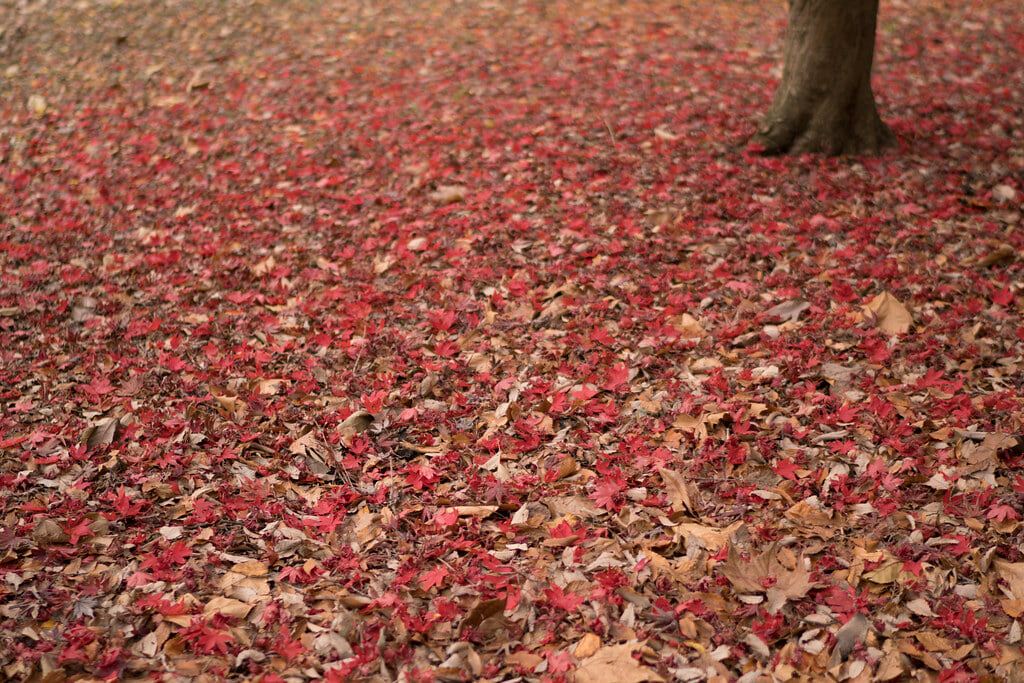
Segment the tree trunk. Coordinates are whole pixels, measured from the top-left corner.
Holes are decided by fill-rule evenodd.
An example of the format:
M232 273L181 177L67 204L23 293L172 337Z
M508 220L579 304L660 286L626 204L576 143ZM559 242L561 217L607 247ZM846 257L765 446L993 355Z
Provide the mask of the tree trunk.
M765 154L822 152L833 155L874 152L895 142L894 135L878 115L870 82L879 0L790 0L788 25L785 39L783 76L770 109L759 126L754 142L763 146Z

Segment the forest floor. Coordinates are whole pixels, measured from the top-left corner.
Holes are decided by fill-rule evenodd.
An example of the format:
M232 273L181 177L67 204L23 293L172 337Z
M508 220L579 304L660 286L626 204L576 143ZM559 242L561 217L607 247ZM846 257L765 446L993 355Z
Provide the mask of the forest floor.
M763 158L747 145L779 79L785 4L715 0L410 0L403 2L0 0L0 678L16 681L111 680L619 681L1009 681L1024 668L1024 229L1024 4L1018 2L882 2L874 83L880 111L900 146L874 158Z

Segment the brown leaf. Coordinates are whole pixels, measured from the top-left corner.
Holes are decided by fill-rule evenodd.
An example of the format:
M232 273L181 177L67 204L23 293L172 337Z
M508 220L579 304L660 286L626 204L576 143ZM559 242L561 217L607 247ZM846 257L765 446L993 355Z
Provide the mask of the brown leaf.
M810 574L803 566L803 562L798 560L792 570L786 569L780 562L777 555L777 543L773 543L768 549L746 561L742 559L734 545L730 542L727 562L718 566L721 572L730 582L738 593L754 593L763 592L769 595L769 612L776 613L787 600L803 598L817 584L810 579Z
M231 571L241 574L248 577L259 577L268 575L268 568L266 564L257 560L250 560L233 565Z
M876 327L886 334L902 334L908 332L913 321L912 317L908 309L897 299L887 291L876 296L864 307L865 317L869 320L873 320Z
M204 607L204 614L209 615L217 613L224 615L241 619L245 618L251 610L252 606L237 600L220 596L218 596L209 600Z
M466 615L463 619L460 625L460 632L468 628L478 630L481 623L488 619L502 615L506 602L504 598L498 598L489 600L479 601Z
M978 257L975 263L982 267L990 267L1005 260L1010 260L1016 255L1016 251L1013 246L1005 243L999 243L994 249L983 256Z
M375 419L373 415L366 411L361 410L353 413L344 420L339 427L342 434L349 436L364 432L368 429Z
M830 669L840 664L853 650L858 642L863 642L869 627L868 618L862 613L857 612L836 632L835 645L833 649L829 665Z
M784 514L786 518L797 524L808 526L822 526L832 524L832 517L830 513L815 508L805 501L800 501L788 509Z
M934 652L945 652L953 648L952 642L932 632L917 632L915 637L925 649Z
M459 185L440 185L436 190L429 195L430 199L441 204L449 204L459 202L464 200L467 191L466 187Z
M120 424L119 419L112 417L108 417L100 420L86 430L83 436L87 448L91 450L97 448L108 446L114 441L119 430Z
M627 644L607 646L600 649L591 656L583 660L571 677L572 683L628 683L661 682L665 680L657 672L640 664L632 655L636 652L645 649L644 643L627 643Z
M696 488L678 472L664 468L659 468L658 471L661 476L673 505L673 509L679 512L688 512L692 515L699 514L693 501L699 497Z
M600 637L592 633L587 633L578 641L573 651L573 656L581 660L590 657L598 652L601 647L601 641Z
M676 536L685 539L693 538L700 542L701 546L710 552L718 552L721 548L730 543L732 536L744 526L744 522L738 521L725 528L712 527L695 523L682 523L674 526L673 531Z
M69 540L69 536L58 523L48 518L43 518L33 526L31 534L32 539L40 546L45 547L65 543Z
M1000 558L996 558L993 563L1000 577L1008 584L1010 597L1017 600L1024 600L1024 562L1014 563L1004 560Z
M796 322L802 312L810 307L810 303L802 299L798 298L780 303L765 311L765 315L774 318L780 319L785 319L789 322Z
M698 320L689 314L685 313L669 318L668 322L684 339L699 339L704 337L707 333Z

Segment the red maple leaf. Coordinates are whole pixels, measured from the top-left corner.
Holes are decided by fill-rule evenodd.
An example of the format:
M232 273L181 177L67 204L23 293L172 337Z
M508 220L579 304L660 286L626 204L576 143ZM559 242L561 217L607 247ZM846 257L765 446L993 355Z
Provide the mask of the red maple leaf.
M307 651L306 647L297 639L293 639L287 635L283 635L273 644L273 649L286 660L290 660Z
M436 587L440 588L445 579L450 573L449 569L443 565L439 565L421 575L419 582L424 591Z
M559 585L555 584L550 588L544 590L545 596L550 604L567 611L573 611L584 602L584 597L571 593L567 593Z
M229 632L221 630L204 627L196 637L196 642L199 649L209 654L226 654L229 650L228 646L235 640Z
M1009 287L1004 287L994 291L991 296L992 301L998 305L1006 307L1012 303L1014 299L1014 295L1012 291Z
M619 363L608 370L605 381L601 388L610 391L614 391L623 385L626 384L629 378L629 371L625 364Z
M796 482L798 478L796 472L799 468L797 464L785 458L778 458L776 464L771 467L775 473L782 477Z
M988 512L986 516L990 519L997 522L1003 522L1007 520L1015 520L1020 519L1021 515L1014 507L1004 504L995 504Z
M438 510L433 516L432 521L440 527L445 528L455 525L458 521L459 516L457 510L453 507L449 507Z
M617 509L618 505L617 499L625 485L615 478L605 478L597 486L593 492L589 496L598 506L609 510L613 510Z
M184 541L177 541L169 546L161 555L160 559L168 565L179 565L184 563L191 554L192 550L188 543Z
M571 670L574 665L572 657L568 651L550 651L547 655L547 662L549 671L556 674L561 673L565 673Z
M116 511L124 518L132 517L139 513L145 505L145 501L137 502L133 502L126 493L123 484L118 489L117 495L113 497L114 506Z
M77 546L79 540L84 537L95 535L89 526L88 521L85 517L81 517L76 520L69 521L64 530L69 535L69 544L73 546Z

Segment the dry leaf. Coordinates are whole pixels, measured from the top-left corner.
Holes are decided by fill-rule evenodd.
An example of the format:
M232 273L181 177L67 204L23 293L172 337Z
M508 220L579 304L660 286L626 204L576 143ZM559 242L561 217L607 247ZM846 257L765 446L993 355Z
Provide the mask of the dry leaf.
M353 413L346 418L341 424L339 428L344 433L350 433L354 434L366 431L376 418L369 412L360 410Z
M112 417L108 417L100 420L85 431L83 436L87 449L91 449L109 446L115 439L119 430L120 424L119 419Z
M1005 243L999 243L996 247L983 256L979 256L974 262L979 266L984 267L990 267L996 264L1004 261L1013 259L1016 254L1016 250L1012 245Z
M698 495L696 488L679 473L665 468L658 469L675 510L679 512L688 512L693 515L698 514L694 502Z
M678 139L680 137L677 135L672 133L662 126L658 126L653 131L655 136L660 139L668 141L673 141Z
M926 650L934 652L946 652L952 649L953 645L951 641L932 632L917 632L915 637Z
M744 522L738 521L725 528L717 528L695 523L682 523L674 526L673 531L676 536L686 539L692 538L698 541L703 548L713 553L730 543L732 536L744 526Z
M1000 558L996 558L993 563L999 575L1008 585L1008 591L1011 598L1018 600L1024 600L1024 562L1014 563L1004 560Z
M33 94L28 97L27 105L30 111L37 116L43 115L47 109L47 103L44 97L37 94Z
M587 633L578 641L573 651L573 656L580 660L585 659L595 654L601 647L601 641L600 637L592 633Z
M1004 184L997 184L992 189L992 194L994 199L1001 203L1008 203L1014 201L1017 195L1016 190L1011 186Z
M825 526L832 523L832 513L816 509L806 501L800 501L788 509L784 514L786 518L797 524L805 526Z
M803 562L797 561L794 569L788 570L779 561L777 555L777 543L773 543L768 549L746 561L742 560L735 546L730 542L727 562L717 566L738 593L755 593L772 591L768 607L769 612L776 613L787 600L803 598L817 584L810 579L810 574L803 566Z
M833 649L829 665L830 669L840 664L856 647L857 642L863 642L869 627L868 618L862 613L857 612L836 632L835 645Z
M571 677L572 683L641 683L648 682L657 683L665 680L655 671L642 665L633 658L633 654L645 648L643 643L631 643L603 647L590 657L584 659Z
M765 315L782 320L784 319L790 322L796 322L803 311L810 307L810 303L802 299L798 298L781 303L765 311Z
M41 547L66 543L69 539L68 535L58 523L48 518L44 518L37 522L31 531L31 538Z
M241 574L248 577L259 577L268 575L268 568L266 564L260 561L254 560L238 563L232 566L231 571Z
M685 339L699 339L706 336L706 332L697 319L686 313L669 318L668 323Z
M429 195L430 199L441 204L449 204L459 202L464 200L467 191L466 187L459 185L442 185Z
M204 607L204 614L208 615L218 613L223 615L242 619L246 617L251 610L252 606L240 601L224 597L218 596L211 599Z
M888 292L883 292L875 297L864 307L865 317L869 320L873 320L876 327L886 334L902 334L908 332L913 321L910 312L901 302Z

